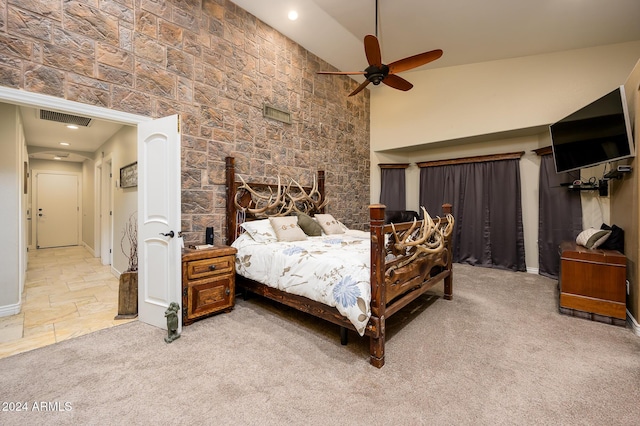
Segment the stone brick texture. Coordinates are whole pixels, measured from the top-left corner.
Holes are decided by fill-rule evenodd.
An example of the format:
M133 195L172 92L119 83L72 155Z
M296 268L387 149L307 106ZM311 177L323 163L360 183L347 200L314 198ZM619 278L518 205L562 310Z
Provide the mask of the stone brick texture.
M156 118L177 113L181 116L182 229L186 244L203 243L206 226L214 226L216 242L225 241L225 156L235 156L237 170L246 180L276 182L278 174L310 185L317 169L325 170L328 211L351 228L367 230L368 216L370 165L370 99L368 89L353 97L346 97L359 84L345 76L316 75L316 71L336 69L231 2L223 0L0 0L0 85ZM290 111L292 125L262 117L263 104Z

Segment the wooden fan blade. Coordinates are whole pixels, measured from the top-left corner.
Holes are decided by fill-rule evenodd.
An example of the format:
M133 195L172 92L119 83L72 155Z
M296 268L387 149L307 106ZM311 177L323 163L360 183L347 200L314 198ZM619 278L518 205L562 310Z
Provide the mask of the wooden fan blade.
M322 71L318 71L317 74L321 74L338 75L364 75L365 73L364 71L346 72L342 72Z
M415 68L423 65L438 59L443 55L443 51L439 49L431 51L409 57L396 61L388 65L389 67L389 74L395 74Z
M361 85L348 95L349 97L355 95L364 89L370 82L369 80L365 80Z
M410 90L414 86L410 82L396 75L389 75L383 79L382 82L387 85L391 87L399 90L406 91Z
M366 35L364 39L364 44L366 57L369 64L377 67L381 67L382 63L381 52L378 40L375 36L371 35Z

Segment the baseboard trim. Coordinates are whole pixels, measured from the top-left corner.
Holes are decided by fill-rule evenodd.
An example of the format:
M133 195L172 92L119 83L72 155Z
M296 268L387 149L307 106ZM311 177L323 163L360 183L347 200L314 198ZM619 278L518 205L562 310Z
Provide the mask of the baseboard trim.
M536 275L539 274L539 268L527 267L526 270L527 273L536 274Z
M21 310L21 302L18 302L20 303L10 305L0 306L0 317L2 317L14 315L19 314Z
M119 271L112 265L111 268L111 272L115 277L119 279L121 272Z
M93 257L97 257L95 253L94 249L89 246L88 245L87 243L83 242L82 243L82 244L86 250L90 252Z
M640 336L640 325L637 321L627 309L627 323L635 335Z

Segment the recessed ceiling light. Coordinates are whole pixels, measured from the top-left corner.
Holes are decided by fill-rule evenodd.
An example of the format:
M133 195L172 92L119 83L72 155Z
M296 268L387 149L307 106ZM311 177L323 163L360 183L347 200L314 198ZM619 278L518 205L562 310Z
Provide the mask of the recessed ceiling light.
M55 155L53 159L56 160L61 160L61 157L56 156Z
M63 146L69 146L70 144L66 142L60 142L59 144Z
M78 129L78 126L72 125L67 125L66 127L70 129Z
M288 18L293 21L294 21L298 18L298 14L297 11L293 10L290 10L288 14Z

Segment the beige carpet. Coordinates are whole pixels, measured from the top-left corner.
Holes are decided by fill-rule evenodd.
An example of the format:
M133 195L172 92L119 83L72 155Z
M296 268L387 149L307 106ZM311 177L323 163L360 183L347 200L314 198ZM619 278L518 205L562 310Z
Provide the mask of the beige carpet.
M171 344L164 344L165 332L137 322L127 324L0 360L2 403L26 403L27 412L0 412L0 425L46 424L130 424L335 425L462 425L536 424L631 425L640 422L640 338L624 328L558 314L556 282L539 276L455 264L454 300L447 301L439 297L424 298L390 320L386 364L381 370L368 365L368 341L351 334L348 347L340 346L337 327L270 304L260 299L240 300L233 312L205 319L185 328L181 338ZM50 411L34 411L34 404L44 402ZM441 295L441 285L434 292Z

